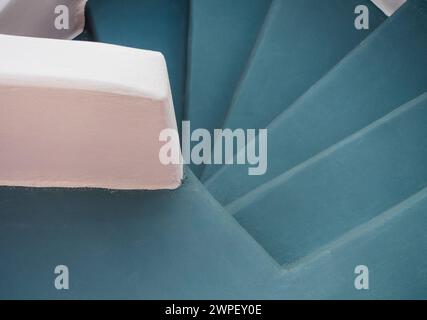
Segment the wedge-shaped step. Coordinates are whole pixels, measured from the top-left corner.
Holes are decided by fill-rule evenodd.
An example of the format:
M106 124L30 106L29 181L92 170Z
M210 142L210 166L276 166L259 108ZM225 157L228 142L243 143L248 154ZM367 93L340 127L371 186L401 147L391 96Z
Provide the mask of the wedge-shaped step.
M376 217L350 231L299 262L295 265L289 266L289 272L285 272L283 278L277 281L282 289L276 290L283 300L287 298L330 299L424 299L427 295L427 275L425 271L427 267L427 236L425 229L427 225L427 188L423 190ZM356 290L354 285L357 275L350 276L357 266L361 266L365 276L369 276L369 283L364 276L364 284L369 286L369 290Z
M427 73L424 67L427 63L427 13L425 0L408 2L346 58L268 126L268 169L265 175L257 176L248 176L248 167L241 165L225 166L207 181L206 185L211 192L221 203L226 204L293 167L379 118L427 90Z
M0 295L1 299L26 298L64 298L64 290L56 290L53 284L55 265L66 265L70 273L70 289L65 294L65 298L155 299L246 298L265 297L267 281L271 284L277 269L270 256L241 228L239 224L216 203L192 174L188 171L182 188L171 191L118 191L113 193L103 190L38 190L18 188L0 188L1 213L0 218L0 272L1 276Z
M192 174L188 173L182 188L173 191L111 192L100 190L36 190L16 188L0 188L0 201L2 208L0 219L0 271L2 275L0 294L1 299L31 299L66 298L146 299L231 298L237 299L290 298L422 298L426 296L425 279L427 266L425 256L427 235L425 231L427 203L425 190L391 210L382 214L350 232L286 271L275 267L265 253L240 227L233 218L218 207ZM355 265L366 264L371 274L370 290L355 291L352 278ZM56 290L53 286L55 265L67 265L70 275L70 290ZM172 264L174 272L170 272Z
M251 60L247 70L234 96L223 127L233 129L264 128L278 115L299 97L367 36L381 23L385 20L385 16L370 0L330 0L326 1L310 0L274 0L260 40ZM355 8L359 5L366 5L369 9L369 30L357 30L354 25L355 15ZM205 181L221 166L216 165L206 166L202 176Z
M427 184L427 145L425 141L427 134L427 92L418 98L408 103L346 139L234 202L227 207L244 227L282 264L290 263L299 259L358 225L365 222L424 188Z
M295 1L291 0L274 0L262 37L255 52L250 65L237 93L226 120L224 127L237 128L261 128L267 126L271 120L303 93L341 59L347 53L358 44L385 19L385 15L368 0L351 0L347 1L335 0L322 1L310 0ZM357 30L354 25L355 15L354 10L357 5L365 5L369 8L370 22L370 30Z
M246 64L266 14L272 0L192 0L191 5L190 42L188 68L188 86L187 117L193 128L205 128L212 132L216 128L221 128L234 91ZM199 172L203 166L193 165L193 172Z
M55 40L9 36L0 36L1 57L0 68L0 185L48 187L97 187L119 189L144 189L175 188L180 185L182 176L182 165L164 165L158 157L163 143L158 140L163 129L176 129L176 125L166 66L163 56L156 52L88 42Z
M164 55L168 66L177 120L180 128L184 103L187 39L188 0L92 0L88 2L92 19L94 32L98 41L150 50L159 51ZM117 63L111 60L111 64Z

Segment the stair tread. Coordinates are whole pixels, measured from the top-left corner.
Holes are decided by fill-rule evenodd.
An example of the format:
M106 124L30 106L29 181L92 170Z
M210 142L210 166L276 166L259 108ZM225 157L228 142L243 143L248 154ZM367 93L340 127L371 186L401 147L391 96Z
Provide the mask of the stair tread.
M247 73L237 93L224 127L239 128L243 125L246 128L260 128L264 127L285 108L289 105L360 42L386 18L370 1L349 0L344 3L339 0L322 1L304 0L300 1L282 0L276 0L272 7L273 11L263 33L263 37L256 50ZM354 8L362 3L369 7L370 21L370 30L357 30L352 23L355 17ZM261 107L268 105L268 109Z
M412 2L406 4L357 48L291 106L274 120L268 127L268 169L265 175L257 176L247 176L247 166L241 165L225 166L206 181L206 186L216 199L225 205L306 160L394 109L427 90L427 74L421 66L427 65L427 39L424 35L427 31L426 11L418 10L419 3ZM408 63L401 63L404 59ZM230 187L223 188L224 184Z
M191 121L191 125L194 129L203 128L212 132L216 128L221 128L235 88L245 66L269 7L272 0L192 0L191 5L191 14L189 52L187 82L187 95L186 118ZM192 171L198 176L204 165L191 165Z
M370 0L350 0L346 1L336 0L323 1L311 0L274 0L260 39L247 68L233 97L232 103L228 111L223 127L233 129L264 128L278 115L289 106L329 70L373 31L379 25L387 18ZM354 25L355 15L354 11L357 5L366 5L369 9L369 30L357 30ZM206 166L202 176L204 181L218 170L221 166Z
M256 189L254 199L242 198L230 205L231 210L237 210L236 219L253 225L248 230L260 230L268 224L277 230L268 237L255 236L284 267L280 267L250 235L216 202L188 169L182 188L171 191L112 191L89 189L72 190L62 189L0 188L0 272L1 276L0 298L9 299L214 299L379 298L418 299L427 295L426 279L427 259L427 235L425 231L427 203L427 149L425 145L427 110L427 93L392 112L391 103L404 102L425 91L425 78L421 74L426 64L417 51L410 53L410 47L404 56L418 67L402 72L407 63L398 68L402 53L395 53L396 45L403 46L408 42L401 36L384 45L397 57L387 60L388 54L373 62L379 64L383 59L397 63L371 79L377 88L355 103L363 102L370 108L379 104L387 93L393 96L375 117L328 138L321 137L321 147L299 155L288 162L275 173L281 175ZM147 39L153 38L153 49L158 50L157 43L170 53L166 58L175 65L171 83L182 83L185 54L168 40L161 39L151 30L140 30L160 20L161 32L174 27L179 35L175 38L182 46L185 21L180 18L171 23L168 15L151 18L152 10L171 6L180 11L187 1L166 0L90 0L90 5L97 8L99 30L109 30L103 41L134 46L147 48ZM283 147L278 140L284 139L288 125L290 132L308 129L300 121L319 95L352 85L345 82L340 86L340 80L353 78L343 71L343 77L331 78L319 84L270 126L275 138L272 147ZM367 265L374 276L370 290L355 290L352 279L354 267L361 264ZM54 266L64 264L70 267L72 291L56 290L53 285ZM425 26L417 31L417 13L412 12L411 28L405 25L414 42L421 43L421 52L425 53ZM174 86L175 102L183 100L182 85ZM333 116L328 123L314 131L314 136L337 123ZM387 81L390 76L405 89L403 94ZM224 179L222 187L232 193L235 186ZM234 179L245 182L246 167L242 175L234 175ZM341 195L366 200L348 202ZM134 10L142 4L149 4L150 10ZM414 8L425 0L408 0ZM427 5L417 8L421 14L427 13ZM130 20L139 22L133 30L128 24ZM367 110L356 111L345 116L352 117ZM334 96L328 96L327 102L334 105ZM325 227L317 221L333 221ZM303 226L301 233L293 226ZM340 65L335 70L347 70Z
M138 192L111 192L96 190L50 190L0 188L0 202L2 206L0 229L0 253L3 259L0 268L3 276L0 298L64 298L64 292L52 288L53 267L63 263L70 268L72 290L67 293L67 298L146 299L222 298L275 299L298 298L357 297L362 295L350 283L354 265L365 264L375 273L375 286L362 294L380 298L411 298L425 295L425 270L427 262L420 254L427 245L425 229L426 191L399 206L399 211L406 207L404 214L391 212L372 232L367 232L333 247L325 254L321 254L288 270L273 268L271 262L253 241L247 240L231 217L205 197L202 187L188 171L188 178L182 189L174 191ZM395 274L404 271L412 276L395 278Z
M271 187L264 189L257 189L227 207L235 213L236 218L267 250L281 264L290 263L306 255L355 226L362 223L420 190L427 185L427 146L421 142L427 137L427 128L425 124L427 117L427 92L419 97L401 107L369 129L348 139L349 141L294 174L279 176L276 183L271 183Z
M427 188L372 220L335 241L327 247L295 265L282 274L274 295L283 299L289 298L315 299L418 299L427 295L426 280L427 257L421 253L427 251L427 234L424 229L427 222ZM357 276L354 271L357 265L363 265L369 268L369 290L356 290L354 286L354 280Z
M296 268L300 268L311 263L327 253L338 250L341 248L350 246L364 238L370 237L370 235L378 237L384 228L389 228L391 224L397 228L402 229L402 232L407 232L398 221L402 219L406 219L411 217L402 217L408 214L407 212L417 210L418 206L425 207L427 204L427 188L425 188L391 208L362 224L357 226L336 239L317 249L307 256L290 264L283 266L288 270ZM374 246L371 244L371 251Z
M277 272L277 266L268 254L245 232L241 226L214 201L193 174L187 170L187 178L181 188L173 191L107 191L92 189L50 189L0 188L0 248L2 283L0 287L0 298L63 298L65 293L54 289L52 282L55 276L52 271L56 265L65 264L70 268L70 287L67 298L127 299L220 298L256 297L264 283Z

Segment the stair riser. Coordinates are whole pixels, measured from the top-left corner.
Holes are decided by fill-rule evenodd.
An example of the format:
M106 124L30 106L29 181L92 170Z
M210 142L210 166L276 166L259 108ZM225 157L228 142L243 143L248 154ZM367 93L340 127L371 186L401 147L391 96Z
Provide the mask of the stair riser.
M243 166L229 166L221 170L206 183L209 190L222 204L227 204L248 192L279 175L364 127L427 90L427 74L422 66L427 65L427 14L413 2L405 5L371 36L342 61L268 127L268 171L264 176L249 177L244 173L248 170ZM225 191L222 185L227 185L230 187Z
M368 0L349 0L345 1L337 0L320 1L314 0L275 0L273 4L261 38L238 88L235 93L223 127L232 129L239 128L264 128L278 115L288 107L376 28L380 24L384 21L385 15L373 4ZM354 25L355 16L354 12L357 5L365 5L369 8L370 22L369 30L357 30ZM219 167L208 167L203 175L204 180L210 177Z
M361 223L365 222L427 186L427 146L424 142L427 135L427 94L400 108L396 112L374 124L368 129L356 134L341 144L298 169L280 177L267 188L250 193L247 197L229 207L230 211L237 211L235 217L281 264L290 263L302 257Z

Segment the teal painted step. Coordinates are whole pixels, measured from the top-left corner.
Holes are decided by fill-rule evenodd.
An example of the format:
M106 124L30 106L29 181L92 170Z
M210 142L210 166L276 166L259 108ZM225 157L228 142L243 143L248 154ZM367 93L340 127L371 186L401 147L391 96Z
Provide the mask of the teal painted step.
M223 127L232 129L241 128L264 128L278 115L289 106L367 36L380 24L387 18L370 0L330 0L326 1L310 0L274 0L260 40L248 67L234 96ZM369 8L370 18L370 30L357 30L353 24L356 17L354 13L356 5L365 5ZM202 176L205 181L220 167L217 165L207 166Z
M427 188L395 207L352 229L348 232L282 269L277 266L270 258L208 194L193 175L187 171L188 178L181 189L174 191L136 192L113 192L97 190L69 190L0 188L0 298L146 298L150 299L161 298L183 299L187 298L252 299L338 298L423 299L427 297L426 259L427 239L426 227ZM70 267L71 287L70 291L58 291L53 288L53 266L64 263ZM371 285L369 291L358 291L353 288L354 266L365 263L370 269Z
M278 282L278 288L272 288L273 294L282 298L289 298L296 297L308 299L424 299L427 295L427 255L423 254L427 251L427 234L425 230L427 223L427 188L398 205L350 231L341 237L321 248L313 254L289 268ZM355 277L354 270L357 265L366 265L369 270L369 290L356 290L354 286Z
M427 190L363 225L290 268L280 269L251 238L242 230L238 224L213 201L191 173L187 172L188 177L182 189L174 191L146 192L113 192L97 190L79 190L0 188L1 213L0 218L0 298L42 299L47 298L67 299L114 298L146 299L225 298L245 299L350 298L383 298L418 299L426 297L426 256L419 253L426 251L427 241L426 224ZM371 271L371 287L369 291L359 292L353 288L354 266L365 263ZM70 291L59 291L53 288L54 266L66 263L70 272Z
M300 259L358 225L365 222L414 194L427 186L427 145L425 141L427 134L427 92L421 96L397 109L391 113L304 163L280 176L226 207L258 242L281 264L289 264Z
M94 32L97 41L163 52L166 60L170 77L176 116L179 125L183 115L185 89L188 21L189 0L90 0L88 4L92 18Z
M191 121L192 129L205 128L211 132L217 128L221 128L234 91L248 59L271 2L271 0L191 0L188 71L186 118ZM191 170L198 175L203 166L193 165Z
M164 299L265 297L268 287L272 287L274 275L279 271L274 261L241 227L235 220L218 205L188 170L183 187L174 191L148 191L134 192L90 190L0 188L0 298L42 299L47 298L69 299L74 298ZM53 285L55 265L66 264L70 272L70 291L57 291Z
M357 48L268 126L268 170L264 176L248 176L246 166L226 165L206 182L207 189L222 203L227 204L280 174L288 170L396 108L427 90L427 73L424 68L427 64L427 12L424 1L412 1L405 5Z

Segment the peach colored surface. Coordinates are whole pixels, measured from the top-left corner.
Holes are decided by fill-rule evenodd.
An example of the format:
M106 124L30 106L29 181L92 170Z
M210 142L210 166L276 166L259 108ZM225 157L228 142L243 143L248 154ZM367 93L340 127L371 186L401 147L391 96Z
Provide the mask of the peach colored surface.
M0 33L3 34L39 37L61 39L72 39L78 35L83 31L85 23L85 18L84 13L87 0L0 0ZM68 28L57 28L54 22L60 20L61 22L64 16L62 11L64 7L57 7L65 5L68 9Z
M164 142L159 142L160 130L167 128L177 129L165 63L162 54L153 52L100 44L53 40L0 36L0 48L7 48L0 58L0 185L47 187L95 187L117 189L173 189L180 185L182 177L182 165L162 165L159 160L159 149ZM63 59L56 57L60 53Z

